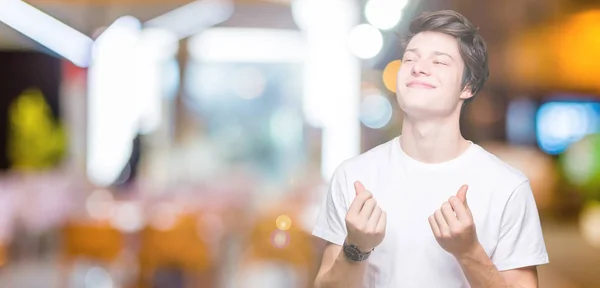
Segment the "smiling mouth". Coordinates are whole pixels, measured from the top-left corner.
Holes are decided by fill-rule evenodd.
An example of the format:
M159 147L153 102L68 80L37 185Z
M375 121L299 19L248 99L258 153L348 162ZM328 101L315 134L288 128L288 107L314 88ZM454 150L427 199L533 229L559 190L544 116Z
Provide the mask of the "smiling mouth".
M433 89L436 88L432 85L426 83L418 82L409 82L406 86L406 87L411 88L429 89Z

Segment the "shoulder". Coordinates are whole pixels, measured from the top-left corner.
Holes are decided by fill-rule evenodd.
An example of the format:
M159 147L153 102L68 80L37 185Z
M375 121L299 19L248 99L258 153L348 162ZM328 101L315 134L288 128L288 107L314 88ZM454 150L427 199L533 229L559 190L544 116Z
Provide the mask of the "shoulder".
M512 192L523 184L529 181L528 177L523 172L504 161L481 146L477 145L475 148L477 149L473 165L475 169L474 170L478 177L481 177L493 185L498 186L505 187L507 191Z
M391 160L394 149L394 145L397 140L397 136L391 140L387 142L381 144L361 154L346 160L342 162L338 169L342 169L345 173L354 174L357 172L363 173L367 173L370 171L374 172L384 166L386 162Z

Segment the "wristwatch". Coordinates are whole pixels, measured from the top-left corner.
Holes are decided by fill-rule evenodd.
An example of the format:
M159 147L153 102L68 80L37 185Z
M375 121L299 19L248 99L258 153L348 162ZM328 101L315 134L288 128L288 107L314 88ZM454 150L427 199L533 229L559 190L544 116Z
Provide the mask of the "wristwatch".
M368 252L364 252L360 251L356 245L347 243L348 242L344 242L343 247L343 251L347 258L353 261L358 262L368 259L371 253L374 249Z

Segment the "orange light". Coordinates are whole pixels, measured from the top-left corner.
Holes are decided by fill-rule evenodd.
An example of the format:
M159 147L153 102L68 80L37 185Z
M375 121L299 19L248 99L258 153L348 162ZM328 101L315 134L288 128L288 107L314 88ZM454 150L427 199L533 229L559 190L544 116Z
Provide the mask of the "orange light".
M599 83L597 77L597 72L600 68L600 36L600 10L592 10L574 15L555 32L553 47L557 56L556 62L559 66L555 74L566 83L567 88L600 89Z
M584 12L569 16L562 20L549 23L531 29L508 42L505 64L508 78L511 83L526 89L600 91L600 83L597 79L597 72L600 68L600 38L596 36L600 34L600 10L589 10Z
M392 92L396 93L397 74L399 69L401 65L401 60L394 60L387 64L387 65L383 71L382 78L383 76L383 82L386 88Z

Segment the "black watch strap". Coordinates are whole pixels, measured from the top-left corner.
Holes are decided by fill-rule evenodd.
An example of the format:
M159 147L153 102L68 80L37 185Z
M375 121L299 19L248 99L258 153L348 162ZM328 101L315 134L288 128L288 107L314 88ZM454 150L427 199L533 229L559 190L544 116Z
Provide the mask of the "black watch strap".
M350 244L346 242L344 242L343 247L343 251L347 258L353 261L358 262L363 261L369 258L370 255L373 250L372 250L368 252L364 252L360 251L356 245Z

